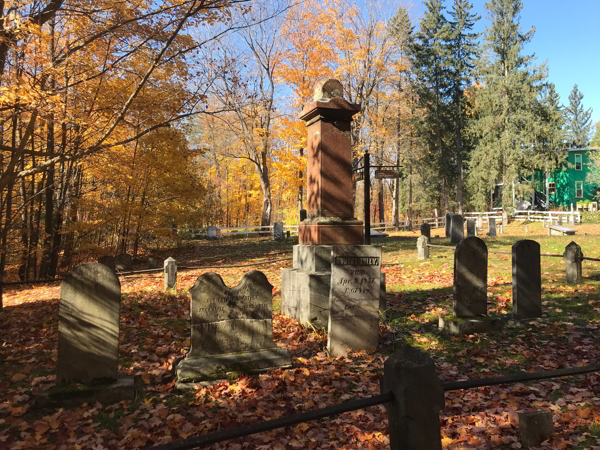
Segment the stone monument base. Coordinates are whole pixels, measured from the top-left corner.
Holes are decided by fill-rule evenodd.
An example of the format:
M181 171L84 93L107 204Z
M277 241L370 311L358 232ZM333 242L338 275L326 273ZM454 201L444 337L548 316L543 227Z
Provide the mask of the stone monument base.
M104 383L100 382L86 385L60 385L50 389L40 394L36 395L36 404L42 407L51 407L74 406L85 403L92 404L98 402L103 405L107 405L120 402L124 400L129 400L133 401L137 395L141 395L143 388L143 383L135 383L133 376L124 376L112 382L108 382Z
M331 259L332 245L295 245L293 256L293 269L281 269L281 312L295 319L302 324L310 323L316 327L327 328L329 319L329 301L331 282ZM380 300L380 310L384 311L386 307L386 292L385 277L382 272L381 277Z
M307 219L300 224L298 232L299 238L299 244L306 245L362 245L364 242L363 227L363 223L355 219L317 218L313 219Z
M230 376L240 373L249 374L263 372L275 368L287 368L291 366L291 359L286 350L274 347L275 348L252 352L248 352L213 355L202 357L194 357L188 356L179 362L175 369L178 388L193 387L193 383L226 379Z

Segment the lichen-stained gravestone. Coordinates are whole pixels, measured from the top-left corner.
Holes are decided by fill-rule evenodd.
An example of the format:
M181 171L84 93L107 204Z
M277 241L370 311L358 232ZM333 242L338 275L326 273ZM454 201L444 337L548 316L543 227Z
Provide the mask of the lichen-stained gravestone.
M516 319L525 319L541 317L542 313L541 306L541 274L540 245L538 242L530 240L520 240L512 246L512 278L513 314Z
M467 237L458 244L456 248L454 262L454 291L453 308L456 316L466 318L487 315L487 286L488 264L488 251L485 242L479 238L475 237Z
M177 367L177 378L180 383L224 378L227 372L254 372L271 368L288 366L292 363L286 351L277 347L272 338L272 286L261 271L252 271L245 274L239 285L233 288L227 287L220 276L214 272L201 275L190 290L191 297L191 349L185 358Z
M67 275L60 288L60 303L59 310L57 380L60 384L76 382L86 383L98 379L118 379L118 373L120 290L120 281L112 270L102 263L91 263L78 266Z
M494 237L497 235L496 224L496 219L494 218L488 218L488 236L493 237Z
M335 357L345 355L348 348L355 351L362 350L372 350L377 347L379 336L379 303L380 291L381 247L373 246L333 246L332 255L332 268L329 309L330 311L328 327L328 348L330 355Z

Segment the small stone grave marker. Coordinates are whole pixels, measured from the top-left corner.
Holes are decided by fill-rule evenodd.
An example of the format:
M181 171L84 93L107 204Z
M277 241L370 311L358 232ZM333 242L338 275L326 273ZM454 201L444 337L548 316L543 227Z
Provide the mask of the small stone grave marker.
M422 236L426 236L427 238L431 238L430 231L431 227L430 224L425 224L427 223L420 225L420 235Z
M107 255L102 257L98 259L99 264L103 264L108 267L112 270L115 271L116 267L115 261L115 257Z
M214 226L209 226L208 229L207 234L208 240L216 240L217 238L217 228Z
M332 268L329 310L328 337L328 349L331 356L345 355L348 348L355 350L372 350L377 347L379 338L379 320L381 253L381 247L365 245L333 246L332 255Z
M454 262L454 297L453 302L454 312L457 317L463 318L467 318L487 315L487 286L488 264L488 251L485 242L481 239L477 237L467 237L458 244L456 248Z
M131 255L125 254L120 254L115 257L115 266L117 270L122 271L129 271L133 270L133 260Z
M577 284L582 282L582 264L583 252L581 251L581 247L574 242L572 242L565 247L564 255L565 275L565 282L568 284Z
M451 220L451 228L450 232L451 236L451 243L458 244L464 237L464 217L458 214L453 214Z
M488 218L488 236L493 237L494 237L497 235L496 228L496 220L497 219L489 217L491 218Z
M467 234L469 237L472 236L476 236L476 221L473 219L467 219Z
M512 287L513 315L518 319L525 319L541 317L542 313L541 306L541 276L540 253L540 243L530 240L520 240L512 246Z
M276 367L286 367L292 363L286 351L277 347L272 338L272 286L265 275L259 271L252 271L245 274L239 285L233 288L227 287L217 273L207 273L200 276L190 290L191 298L191 348L185 359L181 361L176 370L178 382L184 384L190 382L225 378L227 372L251 373Z
M277 240L281 240L285 239L284 224L280 222L276 222L273 229L274 231L274 238Z

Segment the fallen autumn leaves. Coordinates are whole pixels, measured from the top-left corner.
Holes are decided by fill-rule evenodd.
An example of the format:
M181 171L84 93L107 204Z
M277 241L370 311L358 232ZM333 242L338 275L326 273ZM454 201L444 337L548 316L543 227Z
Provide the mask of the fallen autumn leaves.
M379 379L386 356L403 341L424 349L434 358L440 377L446 381L534 370L547 370L599 361L598 333L600 301L594 279L576 288L560 286L560 267L549 267L546 273L559 281L545 283L545 317L529 326L510 328L504 332L455 338L440 336L430 319L441 313L448 313L451 300L451 251L423 265L415 261L411 245L400 242L385 251L389 261L405 259L407 265L388 267L388 322L381 328L381 350L374 354L359 353L332 360L323 350L327 341L324 331L301 327L294 321L276 313L274 317L274 340L294 356L294 369L271 371L257 377L243 377L180 394L173 390L172 364L189 350L188 298L185 291L202 271L180 273L178 284L181 290L169 296L161 292L162 278L154 275L126 278L122 284L120 372L139 376L144 384L144 399L111 405L90 405L73 408L41 410L33 404L32 392L53 386L56 358L58 286L13 290L5 297L17 305L6 308L0 317L3 332L0 353L0 448L95 449L137 448L167 442L327 406L379 393ZM562 448L591 449L600 444L600 376L593 374L584 377L448 392L441 418L444 445L449 449L474 448L519 449L517 411L552 409L556 435L539 448ZM335 448L388 448L386 408L376 407L216 445L211 448L248 449ZM507 309L508 258L491 261L490 297L499 299L489 306L494 314ZM237 284L245 269L219 270L229 285ZM280 265L262 267L278 293Z

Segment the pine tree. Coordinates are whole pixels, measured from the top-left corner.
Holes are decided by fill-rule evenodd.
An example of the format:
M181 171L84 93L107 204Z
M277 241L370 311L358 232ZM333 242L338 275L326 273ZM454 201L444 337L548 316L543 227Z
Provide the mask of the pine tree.
M456 200L458 213L462 213L463 205L463 162L467 153L467 145L465 145L465 127L468 120L464 106L464 91L474 79L475 62L480 54L480 47L478 42L479 34L472 31L476 22L481 17L471 13L472 5L468 0L454 0L450 14L452 18L451 25L451 33L449 37L449 41L451 68L450 73L451 111L454 128L456 177Z
M431 166L435 167L438 192L443 195L439 198L439 203L445 210L449 210L449 188L452 184L454 174L448 149L449 112L447 106L450 89L450 66L449 49L447 43L450 33L450 26L443 14L444 8L440 0L428 0L424 3L427 9L420 23L420 30L411 46L413 69L416 79L416 91L418 98L418 106L425 112L424 116L417 119L415 124L419 137L428 148L432 157Z
M596 122L595 127L596 129L595 134L590 144L590 146L595 147L600 147L600 121L598 122Z
M576 147L586 147L590 139L591 128L593 124L591 120L592 110L591 108L585 110L582 102L584 96L580 91L577 84L575 84L569 96L569 104L566 109L567 119L567 124L568 132L567 137L571 146Z
M551 160L547 147L539 145L539 134L543 124L540 112L542 108L539 100L547 70L545 66L533 66L533 56L522 55L521 50L533 38L535 28L523 33L519 21L523 4L521 0L491 0L485 4L491 24L485 35L485 53L480 69L483 86L477 93L477 118L470 129L479 140L471 155L469 170L469 185L473 201L477 207L483 209L489 206L490 194L498 183L504 183L504 207L510 204L509 186L516 194L531 195L531 184L523 181L540 166L540 159Z

